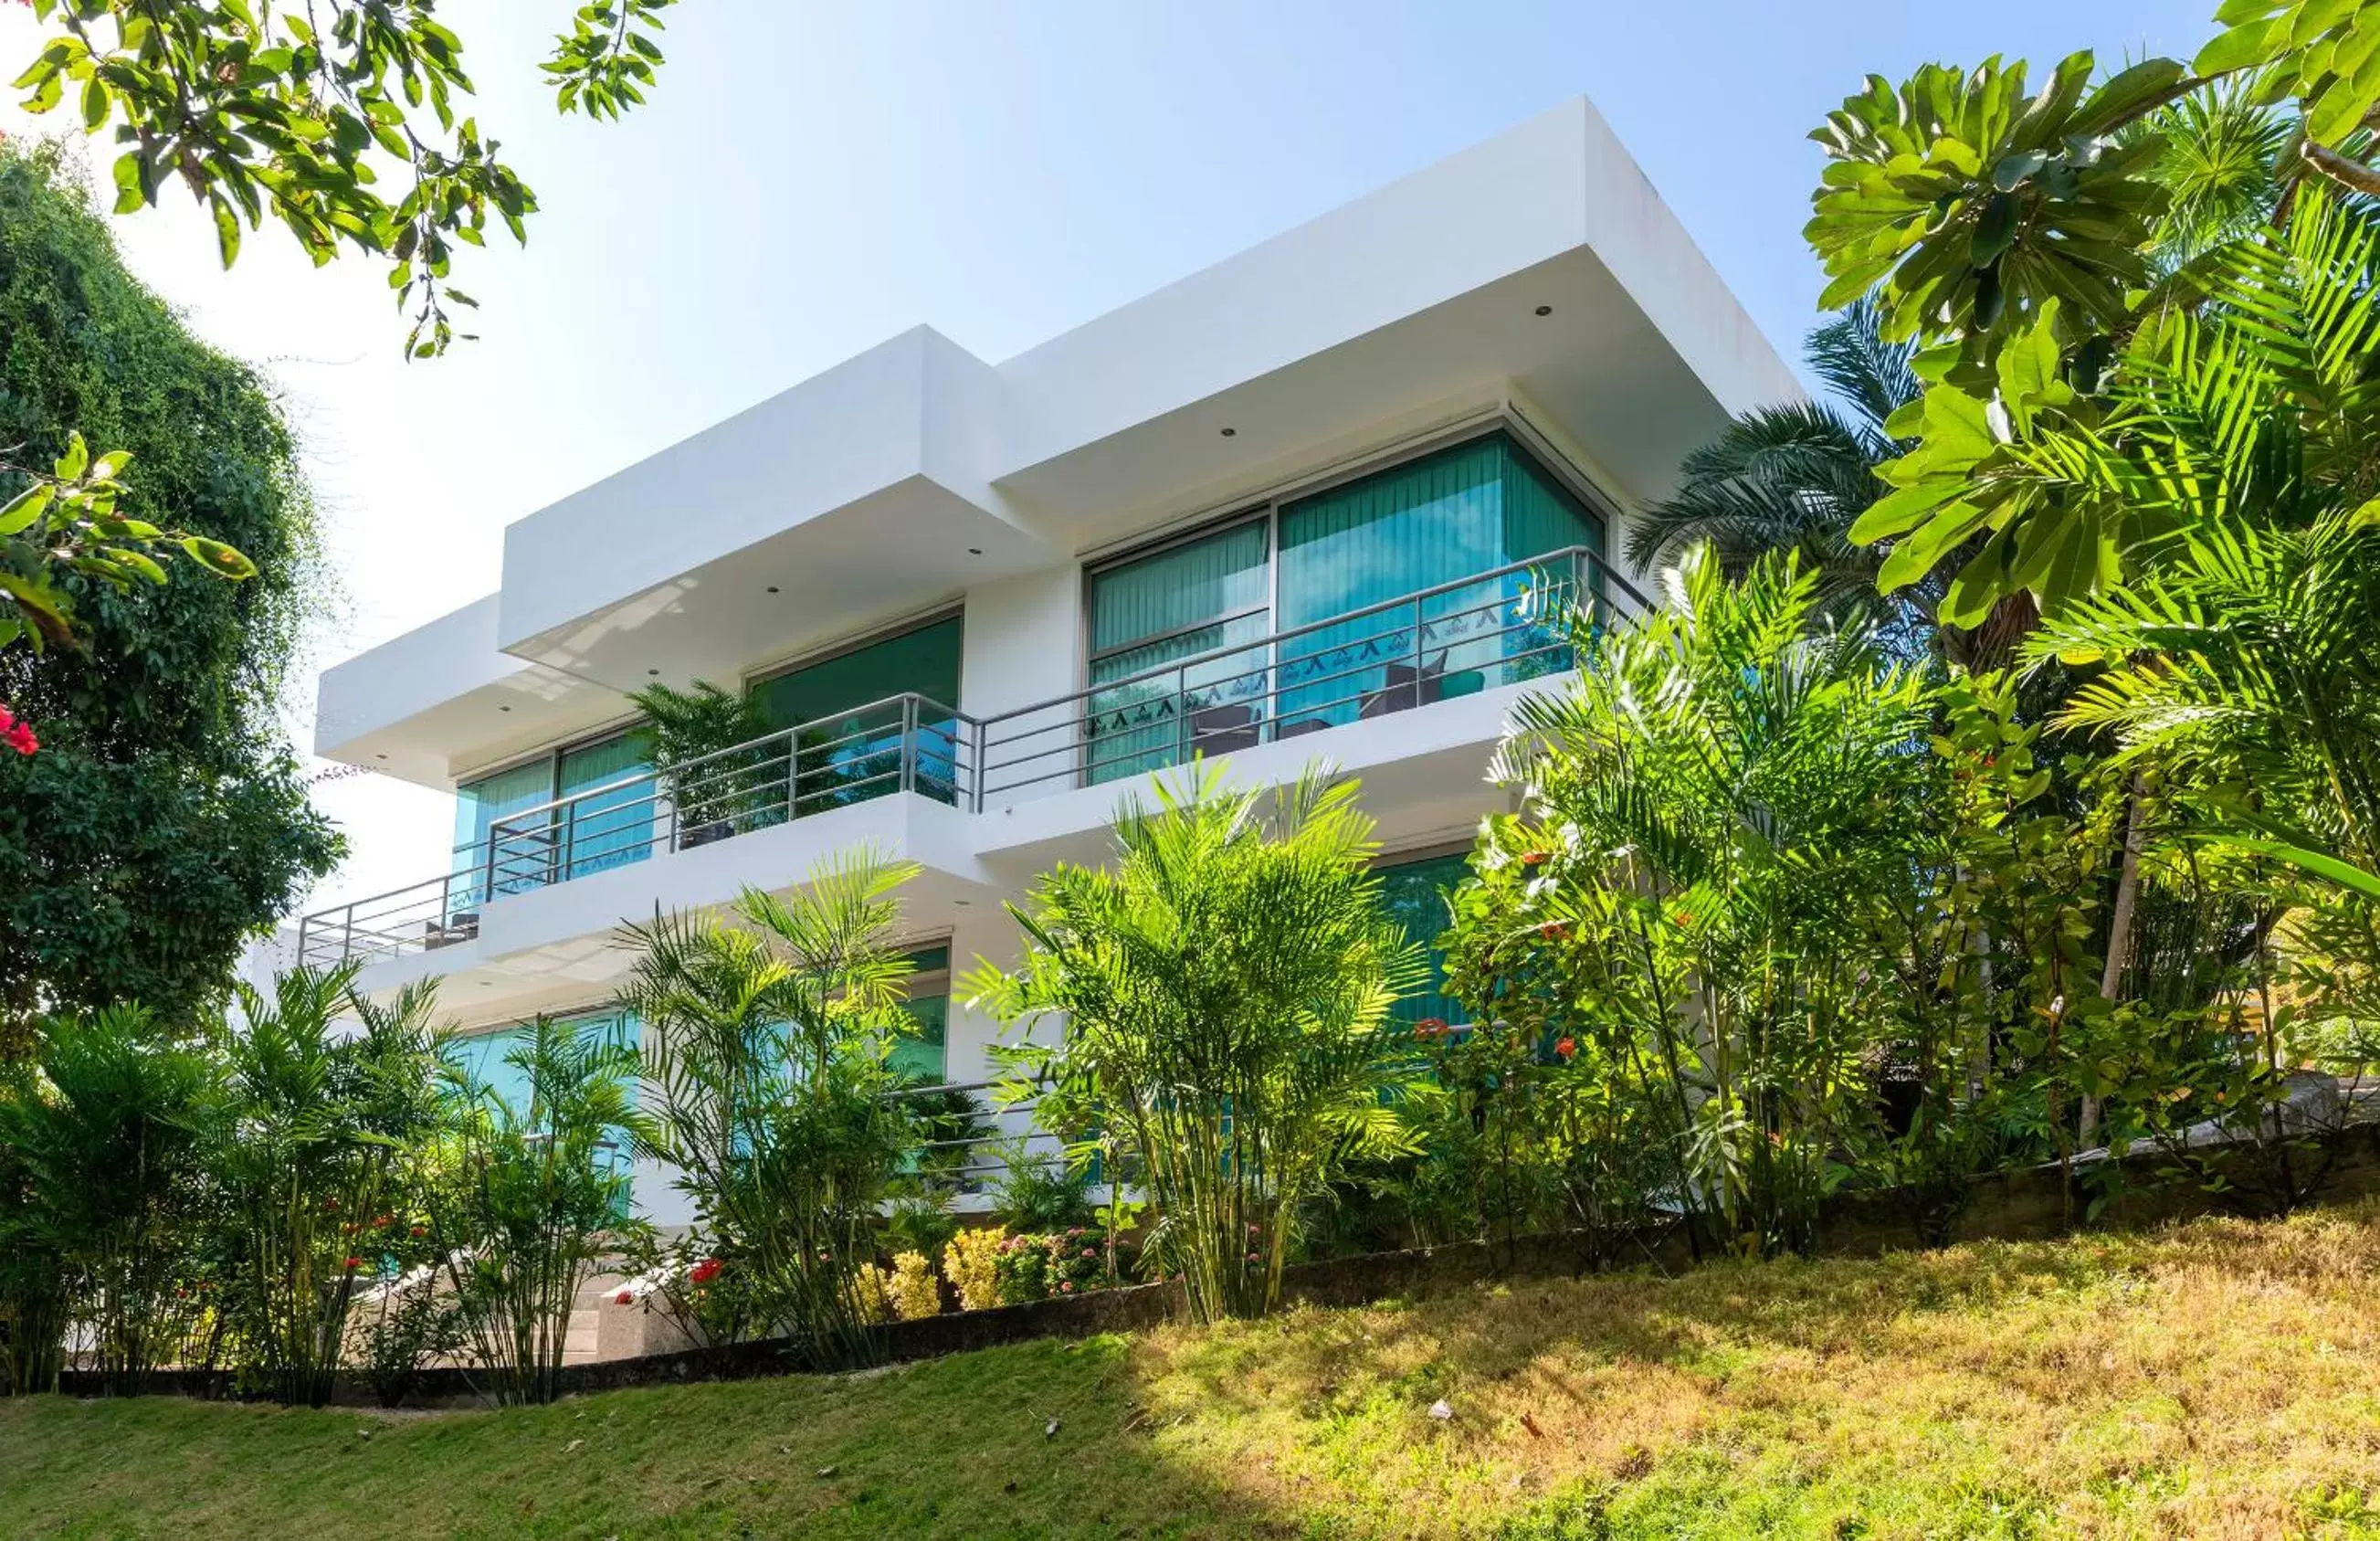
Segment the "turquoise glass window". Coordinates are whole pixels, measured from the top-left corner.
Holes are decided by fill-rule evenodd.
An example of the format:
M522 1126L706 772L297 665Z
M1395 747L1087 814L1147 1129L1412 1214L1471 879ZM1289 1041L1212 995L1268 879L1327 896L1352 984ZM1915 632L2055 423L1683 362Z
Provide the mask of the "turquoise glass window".
M554 766L550 756L460 785L457 792L455 843L455 872L465 880L456 888L453 902L460 908L485 899L492 874L496 894L516 892L523 885L511 874L509 859L497 862L505 871L491 874L490 831L497 822L553 800Z
M1461 1003L1444 992L1445 954L1436 944L1451 922L1448 896L1468 878L1467 855L1459 853L1376 868L1383 904L1406 935L1427 950L1428 971L1427 987L1399 1001L1392 1011L1392 1019L1409 1025L1433 1018L1458 1025L1469 1020Z
M652 851L654 806L650 747L642 734L631 733L561 755L558 795L569 799L556 858L564 877L575 877L645 859Z
M919 951L910 958L917 971L906 982L908 991L907 1011L917 1028L916 1036L897 1038L887 1062L896 1074L917 1084L938 1086L947 1084L947 1031L951 962L946 946Z
M947 803L955 801L956 710L962 673L963 617L953 615L758 682L749 690L774 728L801 728L795 751L797 772L793 806L797 816L868 799L900 788L905 715L900 705L882 706L887 698L916 693L934 705L919 709L913 749L912 789Z
M455 1038L445 1050L447 1061L505 1104L524 1125L529 1120L533 1088L527 1072L509 1059L524 1050L532 1038L532 1028L525 1025ZM625 1048L636 1049L640 1043L639 1020L631 1013L604 1010L565 1020L586 1038L596 1037ZM625 1180L633 1170L633 1158L625 1131L610 1131L600 1159L608 1174ZM622 1182L622 1203L625 1204L627 1186Z
M1090 684L1112 687L1093 693L1088 710L1087 777L1095 783L1181 763L1201 749L1220 753L1236 746L1263 717L1270 661L1264 646L1238 649L1238 643L1261 643L1270 628L1270 525L1260 518L1093 574L1089 579ZM1181 670L1165 666L1196 658L1203 661Z
M1280 628L1288 631L1343 615L1351 618L1287 638L1280 646L1281 725L1285 735L1555 673L1570 666L1560 621L1573 595L1542 596L1524 608L1523 597L1548 581L1568 588L1575 573L1565 564L1539 575L1528 569L1466 584L1465 577L1573 547L1602 550L1601 521L1502 434L1455 446L1282 507L1280 514ZM1430 588L1440 590L1411 603L1387 603Z

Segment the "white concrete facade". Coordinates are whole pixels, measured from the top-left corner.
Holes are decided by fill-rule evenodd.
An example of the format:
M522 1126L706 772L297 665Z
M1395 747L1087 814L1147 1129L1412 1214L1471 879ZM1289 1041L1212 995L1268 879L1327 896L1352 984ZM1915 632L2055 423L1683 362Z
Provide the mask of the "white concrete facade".
M964 619L959 711L977 723L1063 699L1087 686L1086 564L1351 470L1494 428L1512 432L1605 514L1604 551L1617 553L1628 512L1666 491L1680 458L1744 408L1799 396L1798 385L1587 102L1578 100L1008 360L990 365L925 327L905 334L510 527L499 591L325 673L320 685L319 754L442 789L628 718L626 694L652 681L737 683L905 620L954 609ZM610 936L622 918L728 902L744 884L785 890L823 855L861 843L922 865L906 910L917 938L949 940L955 968L1012 953L1016 938L1001 907L1054 859L1098 860L1115 804L1148 777L1086 786L1064 778L937 801L907 792L519 892L478 905L472 933L367 966L368 989L436 977L446 1010L468 1027L601 1004L625 966ZM1500 803L1481 776L1517 685L1230 753L1224 767L1243 785L1280 781L1318 757L1359 775L1390 852L1446 846ZM948 1076L979 1079L992 1028L953 1001ZM422 852L423 877L445 870L447 852ZM1046 707L1062 735L1079 703Z

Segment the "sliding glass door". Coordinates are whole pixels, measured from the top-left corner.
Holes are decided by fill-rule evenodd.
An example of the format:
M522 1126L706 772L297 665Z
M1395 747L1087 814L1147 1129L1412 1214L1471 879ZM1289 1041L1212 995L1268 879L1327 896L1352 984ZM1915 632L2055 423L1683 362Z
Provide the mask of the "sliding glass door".
M1601 552L1603 521L1512 438L1500 431L1304 497L1280 503L1221 528L1094 570L1087 578L1090 640L1087 780L1094 783L1182 763L1196 753L1219 754L1557 672L1571 665L1561 629L1581 569L1567 556L1510 574L1497 571L1575 548Z
M1571 548L1601 549L1600 522L1501 434L1444 450L1369 478L1283 505L1279 512L1280 627L1296 633L1279 648L1280 733L1287 736L1486 689L1569 667L1560 631L1575 570L1566 563L1465 582L1468 578Z
M956 799L957 726L954 717L962 670L963 619L953 614L756 682L749 692L775 728L801 730L796 736L792 810L795 817L878 796L900 788L907 708L892 697L914 693L932 703L917 709L913 790L949 804Z
M1270 631L1270 522L1257 518L1093 574L1090 584L1090 684L1112 687L1093 693L1087 712L1087 781L1095 783L1184 762L1196 752L1220 754L1256 742L1265 713L1269 659L1262 640Z

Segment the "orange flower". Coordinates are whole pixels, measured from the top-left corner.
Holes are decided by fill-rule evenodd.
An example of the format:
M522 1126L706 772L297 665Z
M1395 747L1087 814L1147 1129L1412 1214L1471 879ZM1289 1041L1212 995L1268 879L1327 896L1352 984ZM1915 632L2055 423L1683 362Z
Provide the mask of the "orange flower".
M1543 864L1548 857L1549 853L1543 850L1533 850L1523 853L1520 859L1524 866L1532 867Z
M1536 929L1538 937L1552 940L1560 940L1566 936L1569 928L1567 923L1560 921L1549 921L1540 925Z
M1577 1052L1574 1038L1564 1037L1557 1041L1553 1049L1557 1056L1566 1061L1572 1058Z

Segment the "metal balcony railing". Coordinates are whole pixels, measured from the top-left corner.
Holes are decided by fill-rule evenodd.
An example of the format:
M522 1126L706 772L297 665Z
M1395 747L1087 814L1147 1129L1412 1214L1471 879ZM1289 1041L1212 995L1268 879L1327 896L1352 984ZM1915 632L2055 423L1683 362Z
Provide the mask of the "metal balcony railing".
M297 956L303 966L324 966L349 959L379 961L475 940L485 904L902 791L971 807L973 726L946 706L914 693L896 696L815 722L802 724L658 772L641 772L496 819L481 841L458 852L458 870L408 887L306 916L300 920Z
M1590 549L1575 546L1263 637L1090 685L1066 696L978 721L921 695L905 694L735 746L661 773L644 772L504 817L458 855L454 872L301 918L298 958L308 966L395 957L474 940L488 903L902 791L976 812L993 802L1107 782L1555 674L1574 666L1568 615L1582 603L1597 625L1629 625L1650 606Z
M1567 671L1573 666L1568 621L1572 608L1585 602L1597 625L1630 624L1650 607L1643 597L1586 547L1571 547L1294 628L1092 685L1069 696L988 719L979 724L976 806L1046 787L1096 784L1320 731Z

